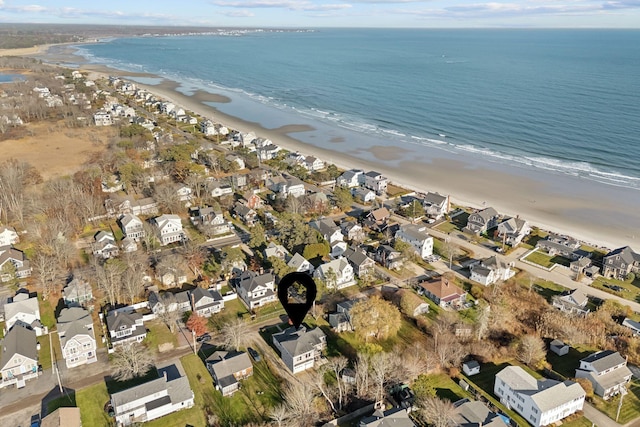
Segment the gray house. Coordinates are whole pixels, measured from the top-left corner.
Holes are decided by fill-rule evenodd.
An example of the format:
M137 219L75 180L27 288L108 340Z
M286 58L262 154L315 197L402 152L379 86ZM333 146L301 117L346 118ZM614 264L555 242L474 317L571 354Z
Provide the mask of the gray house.
M67 306L82 306L89 302L93 299L92 289L89 282L75 276L63 289L63 300Z
M192 311L200 316L207 317L219 312L224 308L224 300L218 291L205 289L197 287L191 291Z
M615 278L621 280L625 280L629 273L640 273L640 254L636 253L628 246L621 248L619 248L609 253L603 258L602 275L607 278Z
M229 396L239 389L240 385L239 381L252 375L253 371L253 366L248 356L245 352L238 352L216 351L205 360L207 368L213 377L216 388L225 396Z
M0 388L16 384L17 389L25 386L25 382L30 379L37 378L38 374L38 359L36 339L36 333L20 324L16 324L5 336L0 347Z
M484 404L478 401L469 401L467 398L454 403L455 409L452 419L452 427L507 427L503 419L496 413L492 411Z
M314 367L315 362L320 358L322 350L326 348L326 336L319 327L309 330L304 325L299 328L291 327L281 332L272 335L272 341L275 347L279 350L282 359L285 364L294 374Z
M126 312L119 312L114 310L108 313L106 318L106 322L109 333L112 346L127 344L135 342L141 342L146 336L147 332L142 319L142 315L133 311L128 313Z
M463 231L476 234L480 234L486 232L487 230L497 226L499 215L497 211L494 208L490 207L473 213L469 216L467 225Z
M575 374L576 378L586 378L592 383L595 394L607 399L619 393L631 379L632 373L627 366L627 360L618 353L611 350L605 350L593 354L581 360L580 365Z
M368 275L373 274L375 267L375 261L368 257L364 251L356 247L351 246L343 253L343 257L346 258L349 263L353 268L355 274L359 277Z

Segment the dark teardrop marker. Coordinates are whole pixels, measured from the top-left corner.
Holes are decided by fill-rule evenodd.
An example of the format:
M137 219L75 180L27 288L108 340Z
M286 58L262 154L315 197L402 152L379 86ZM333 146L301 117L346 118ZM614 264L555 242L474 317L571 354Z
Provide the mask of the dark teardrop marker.
M287 313L293 325L298 329L307 313L312 306L317 294L317 290L316 285L313 279L309 274L302 272L294 272L288 274L282 278L278 286L278 297L283 307ZM289 302L289 296L288 289L296 283L306 287L306 299L304 303L293 303Z

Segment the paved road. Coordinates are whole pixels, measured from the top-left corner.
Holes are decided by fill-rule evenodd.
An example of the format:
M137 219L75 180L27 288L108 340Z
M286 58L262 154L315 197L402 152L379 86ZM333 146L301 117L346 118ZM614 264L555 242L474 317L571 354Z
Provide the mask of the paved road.
M584 416L588 419L598 427L620 427L621 425L617 423L613 420L595 408L590 404L585 402L583 408Z

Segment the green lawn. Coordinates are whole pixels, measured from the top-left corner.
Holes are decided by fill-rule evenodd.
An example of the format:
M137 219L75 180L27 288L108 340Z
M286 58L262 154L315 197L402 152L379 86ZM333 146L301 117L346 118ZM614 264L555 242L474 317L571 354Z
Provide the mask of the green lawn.
M54 313L54 308L48 300L41 300L39 296L39 306L41 319L41 323L51 329L56 325L56 321Z
M225 306L222 312L214 315L209 318L208 325L211 330L219 330L224 325L230 321L234 318L239 317L243 318L246 316L247 320L249 317L249 312L245 305L238 299L236 299L225 302Z
M4 332L5 322L0 322L0 339L4 338Z
M50 344L49 335L44 335L36 338L41 347L38 356L38 363L42 366L43 370L46 369L50 369L52 365L51 352ZM58 335L55 332L51 337L51 342L52 340L56 360L57 360L59 365L65 363L63 358Z
M114 419L109 417L104 410L104 406L110 399L105 382L76 391L75 397L77 405L80 409L81 415L81 421L84 426L100 427L109 427L115 425Z
M442 374L425 375L421 376L421 380L427 381L430 386L436 391L436 396L442 399L447 399L454 402L464 398L472 398L472 394L463 390L452 378L445 374L441 373Z
M195 406L188 409L184 409L142 424L146 427L158 427L181 426L204 427L207 425L202 412L200 408Z
M633 282L623 281L612 279L606 279L602 277L598 277L591 285L593 287L628 300L635 301L640 301L640 278L635 279ZM605 286L605 285L622 287L623 291L615 291Z
M553 267L554 263L551 256L545 253L540 251L536 251L528 255L525 260L539 265L545 268Z
M637 418L640 413L640 381L632 377L632 380L628 388L629 392L624 397L618 423L623 425ZM606 401L596 396L593 401L593 405L602 412L614 420L616 415L620 400L620 394Z
M566 378L571 378L575 377L575 369L580 365L579 361L598 350L596 348L580 345L570 347L569 353L561 357L550 351L547 354L547 361L551 364L554 371Z
M593 423L585 417L583 416L582 416L574 420L566 422L566 421L562 423L562 427L592 427Z
M150 322L146 323L146 326L149 331L145 339L149 346L156 351L158 351L158 347L162 344L171 343L175 349L177 345L177 338L176 334L171 332L169 329L163 322L157 320Z
M435 229L444 233L449 233L454 231L458 231L459 229L456 225L450 222L442 222L435 227Z

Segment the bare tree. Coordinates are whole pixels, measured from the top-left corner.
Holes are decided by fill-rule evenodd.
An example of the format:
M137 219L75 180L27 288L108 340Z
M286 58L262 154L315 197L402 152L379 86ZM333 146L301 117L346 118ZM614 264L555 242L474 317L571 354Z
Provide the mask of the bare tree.
M36 280L43 299L47 298L53 290L53 287L61 273L61 270L55 258L42 252L37 252L31 261L31 265L35 274Z
M448 400L444 400L437 397L427 396L419 402L420 413L429 424L435 427L448 427L453 421L452 419L455 409L454 405Z
M535 335L528 334L521 337L517 346L517 359L531 367L535 367L546 358L546 350L544 342L541 338Z
M182 314L177 308L177 301L175 297L172 293L168 292L162 295L162 297L159 303L162 307L157 311L158 318L169 328L172 333L176 331L177 321L181 318Z
M113 259L109 260L102 266L96 262L94 266L98 288L103 291L107 300L111 305L115 305L119 301L122 287L122 275L127 267L124 264L118 260Z
M290 382L285 386L283 394L283 399L292 415L291 418L295 420L295 424L301 427L313 424L316 420L316 413L314 405L314 401L317 396L316 389L307 382L302 382L295 380Z
M136 298L143 292L143 279L145 274L146 266L144 258L136 253L126 253L123 259L126 267L121 277L123 294L129 301L132 305L134 303Z
M389 380L395 367L395 364L390 353L382 352L372 356L370 361L371 373L371 377L375 386L375 397L376 401L381 401L384 396L385 385Z
M193 272L194 276L199 277L201 274L201 269L206 259L206 253L204 248L198 245L192 241L188 239L185 243L180 250L181 253L184 257L187 263L187 265Z
M282 427L286 425L285 423L292 417L292 415L289 409L286 404L282 403L277 405L270 410L269 415L270 419L277 423L278 427Z
M458 365L466 355L465 348L452 333L446 333L438 336L435 351L436 356L442 367L445 368Z
M326 368L322 368L317 370L309 372L305 379L322 395L329 405L333 413L337 413L335 405L333 401L333 394L331 389L324 379L324 375L327 369Z
M174 186L170 184L160 185L156 186L154 193L154 198L163 212L175 213L179 211L183 206L183 202L181 202L178 194Z
M359 353L356 360L355 365L356 389L356 393L359 398L367 398L371 395L370 391L370 387L371 379L369 373L369 359L364 355Z
M247 342L248 336L248 330L246 322L242 319L237 317L222 326L221 332L223 345L227 348L237 350Z
M153 366L154 362L151 354L149 350L146 346L138 344L125 344L118 347L112 355L111 364L113 369L112 374L113 378L119 381L123 381L146 374Z
M342 410L347 394L347 384L341 379L341 375L344 370L348 364L348 359L343 356L340 356L329 359L327 366L336 376L336 384L335 384L338 394L338 410Z
M485 304L480 306L478 311L478 315L476 321L476 339L481 340L485 337L488 330L491 312L491 308L489 304Z
M14 159L3 162L0 166L0 218L6 222L14 219L20 223L24 223L24 211L26 190L28 186L43 181L38 172L32 166L25 162L20 162Z

